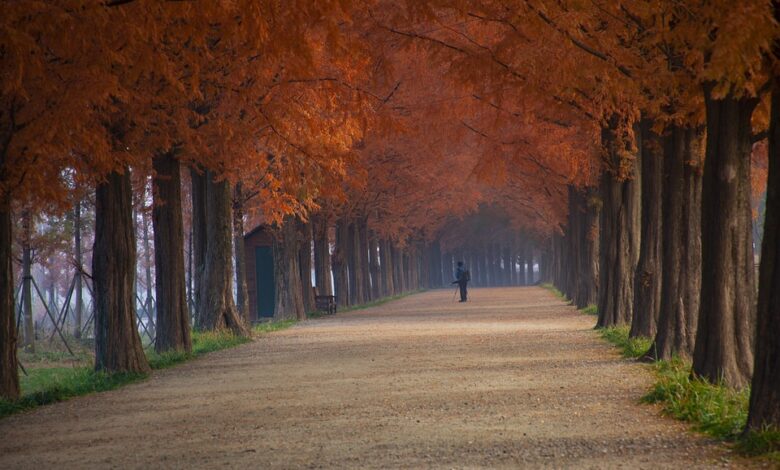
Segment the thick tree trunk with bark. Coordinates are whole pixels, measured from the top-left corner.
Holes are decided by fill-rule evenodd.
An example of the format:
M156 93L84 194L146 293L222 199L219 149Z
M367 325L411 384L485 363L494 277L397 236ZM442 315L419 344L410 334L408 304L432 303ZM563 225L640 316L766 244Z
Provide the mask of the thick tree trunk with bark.
M152 274L151 270L152 266L151 239L149 231L149 215L144 206L141 211L142 233L143 237L144 257L145 285L145 299L144 303L146 315L148 315L150 321L148 327L151 335L155 337L154 326L151 320L154 315L155 303L153 296L153 289ZM146 180L144 180L143 195L144 200L142 206L146 205Z
M337 298L337 302L340 307L350 306L350 298L348 281L348 271L347 254L350 248L349 239L349 227L346 219L339 219L336 224L336 246L332 258L335 293Z
M750 173L750 158L752 147L751 116L759 100L751 98L736 98L730 95L722 99L714 99L709 86L704 93L707 116L707 137L702 190L702 252L707 254L702 260L701 303L693 362L693 373L712 382L723 381L732 387L742 387L749 384L753 365L753 344L755 321L755 288L751 225L752 221L750 201L751 188Z
M696 143L698 139L696 130L673 127L668 132L664 149L663 216L662 269L661 299L655 340L648 353L651 359L667 360L676 356L691 359L693 352L699 308L701 275L701 169L699 165L702 156L697 155Z
M0 201L0 398L8 400L16 400L20 393L18 371L16 327L14 301L14 278L12 259L12 221L10 203L10 198L6 197ZM0 161L0 169L4 163Z
M576 306L581 309L596 304L598 297L598 257L599 239L598 235L599 227L599 205L596 200L598 191L594 188L589 188L580 191L581 209L579 229L580 249L578 253L579 259L577 263L579 275L577 294L573 300Z
M393 250L394 274L395 278L394 283L397 289L397 293L405 293L407 289L405 271L405 258L403 250L399 248L396 244L393 244Z
M199 304L198 327L205 330L216 330L228 328L235 334L244 336L249 334L248 328L238 311L233 300L232 245L232 193L228 180L216 181L212 172L206 170L205 193L205 253L199 288Z
M379 263L378 241L375 235L371 234L369 238L369 261L371 277L371 290L373 299L378 299L383 297L382 288L382 275Z
M246 258L244 240L244 193L241 182L237 182L234 188L233 201L233 243L236 274L236 306L242 318L248 324L250 320L249 299L248 295L247 278Z
M380 242L380 260L382 272L383 290L383 295L387 297L396 295L393 272L394 273L392 253L392 250L390 241L385 239Z
M362 292L362 282L359 278L361 270L359 268L360 259L358 255L359 251L359 242L358 231L354 222L347 225L347 251L345 251L346 257L348 264L349 292L349 303L352 305L358 305L364 303Z
M314 239L315 281L318 295L333 295L333 291L331 283L331 266L330 245L328 235L328 225L326 217L322 215L315 218L313 223Z
M32 235L32 219L29 210L25 210L22 215L22 230L23 234L22 245L22 313L24 321L23 348L28 352L35 352L35 327L33 319L32 304L32 276L31 272L32 260L32 249L31 245Z
M136 248L133 223L132 193L129 169L125 169L124 174L112 173L96 187L95 232L92 266L95 309L95 369L99 371L145 373L150 370L136 325L134 290L136 266Z
M640 253L634 281L633 315L630 333L630 337L654 337L661 303L662 266L662 229L663 219L662 215L663 185L663 150L661 138L652 129L652 121L645 119L640 123L641 139L641 216L641 234Z
M155 176L153 180L153 191L154 203L152 217L154 233L156 307L156 326L155 351L160 352L172 350L191 352L192 347L190 328L190 315L187 303L185 283L184 248L180 166L171 151L156 157L153 161Z
M769 169L766 208L760 270L757 316L757 329L754 373L752 381L747 429L760 431L768 427L780 430L780 360L780 80L775 76L772 91L769 136Z
M196 324L199 324L201 313L199 291L202 281L207 246L206 243L206 175L197 171L196 169L191 169L190 173L191 187L191 204L192 208L191 233L191 241L192 261L193 267L192 272L194 316L196 320Z
M371 283L370 270L369 249L368 236L367 217L360 217L356 223L357 233L357 241L359 264L360 273L359 276L361 284L361 290L363 294L363 303L371 301Z
M299 259L299 242L295 219L287 217L278 232L274 244L274 263L276 286L276 303L274 317L277 320L289 319L306 320L306 314L303 300Z
M611 168L606 170L602 175L600 186L602 205L600 228L598 317L597 326L601 328L629 324L632 318L634 278L638 257L640 237L639 223L640 207L640 188L639 157L630 163L631 169L627 175L613 173L621 164L616 140L611 129L603 129L602 134L602 141L610 160Z
M81 201L79 200L75 203L74 214L74 248L73 253L76 270L74 282L74 293L75 297L74 316L74 320L75 324L73 333L75 338L81 338L81 332L83 321L83 310L84 306L83 297L83 261L81 235L81 226L82 222L81 213Z
M299 265L300 269L302 298L305 312L312 312L316 309L315 304L314 294L311 276L312 266L312 227L310 223L299 222L298 227L299 237Z

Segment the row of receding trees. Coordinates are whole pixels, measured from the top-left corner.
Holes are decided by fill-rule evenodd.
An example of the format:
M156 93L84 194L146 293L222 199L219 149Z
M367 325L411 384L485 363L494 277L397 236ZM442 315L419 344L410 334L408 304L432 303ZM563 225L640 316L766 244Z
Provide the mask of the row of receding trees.
M327 293L328 232L331 232L333 283L341 305L357 304L386 295L442 284L452 268L445 267L435 241L439 230L450 218L474 211L481 202L493 200L477 177L489 170L472 150L479 145L472 135L457 135L464 125L456 116L469 115L478 123L484 116L470 108L474 100L455 100L441 89L442 69L425 65L424 51L406 47L385 29L367 6L340 2L219 2L192 8L179 2L127 1L5 3L0 4L0 37L3 46L0 115L0 397L15 399L19 394L13 260L14 214L61 214L84 200L94 198L94 237L89 270L95 310L95 369L110 372L145 372L149 368L137 329L135 289L138 260L133 205L147 198L147 182L151 180L151 224L142 224L153 258L156 319L155 350L191 350L190 324L204 330L228 328L238 335L248 334L246 280L241 241L245 223L272 225L276 241L277 315L302 317L312 301L307 265L313 262L322 293ZM185 225L192 234L185 250Z
M0 397L14 399L19 393L14 300L12 212L61 213L94 190L95 215L91 273L95 313L95 366L97 370L143 372L149 368L138 333L135 314L136 238L133 216L133 193L146 185L133 185L151 175L154 201L152 212L157 323L156 350L191 350L190 314L186 296L181 171L190 172L192 208L191 215L195 326L202 329L230 328L237 334L248 334L248 327L235 306L233 267L233 183L244 179L259 198L255 208L277 223L287 214L302 212L329 183L344 176L348 150L365 127L374 98L345 80L365 66L363 48L338 32L347 13L340 2L301 2L282 6L274 2L219 2L194 8L174 2L63 2L3 2L0 6L0 38L2 42L0 126Z
M536 162L550 181L563 178L566 194L553 199L568 201L568 216L556 217L556 209L541 210L526 225L546 228L541 233L555 233L556 229L542 225L546 217L565 228L562 235L554 235L542 259L545 276L555 281L579 306L598 305L598 326L631 325L632 334L654 337L651 358L668 358L674 355L692 358L694 375L736 387L752 386L749 428L780 424L780 363L780 311L777 305L777 148L780 86L777 19L780 6L770 1L654 2L557 2L525 0L496 2L440 1L427 15L446 27L434 28L387 21L386 29L434 52L433 56L450 64L449 72L467 85L476 98L501 112L491 129L468 126L499 157L496 164L506 164L508 147L525 164ZM754 144L768 137L769 168L765 226L759 279L756 287L750 199L755 189L750 172ZM568 167L556 168L537 156L551 152L549 140L570 142L556 154ZM572 152L578 148L589 150L584 155Z

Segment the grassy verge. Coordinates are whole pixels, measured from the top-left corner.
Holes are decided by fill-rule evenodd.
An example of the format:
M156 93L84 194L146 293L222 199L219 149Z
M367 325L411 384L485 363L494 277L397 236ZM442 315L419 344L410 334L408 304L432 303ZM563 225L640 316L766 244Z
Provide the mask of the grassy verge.
M75 359L60 351L31 354L23 353L19 356L28 364L36 366L28 368L28 374L20 377L22 396L19 400L12 402L0 399L0 418L25 410L83 395L115 389L124 385L145 379L147 374L123 373L110 374L94 371L91 366L92 358L88 352L79 352ZM204 332L192 331L193 348L191 353L177 351L157 353L151 349L145 350L151 369L156 370L170 367L207 353L237 346L251 341L251 338L234 336L230 331ZM259 324L253 327L252 332L259 334L264 334L288 328L295 324L297 320L284 320ZM358 310L380 305L419 292L415 291L378 300L367 304L351 307L342 311ZM46 367L58 363L67 363L70 367Z
M94 371L91 366L87 365L83 361L74 367L28 367L28 374L20 377L22 397L14 402L0 400L0 418L17 412L87 394L115 389L121 386L144 379L148 375L135 373L118 373L112 374ZM175 351L159 354L150 350L145 351L152 369L163 369L209 352L229 348L251 341L250 338L235 337L229 330L220 332L193 332L193 351L189 353ZM43 354L40 362L67 359L49 354ZM28 363L36 364L28 356Z
M289 319L287 320L275 321L258 324L253 327L253 331L260 334L272 332L282 330L290 327L297 323L297 320L293 319Z
M735 390L720 384L712 384L706 381L692 376L690 364L678 359L667 361L658 361L653 366L656 377L655 383L648 394L641 399L645 403L655 403L661 405L664 413L675 418L692 424L695 430L724 441L734 443L736 449L744 455L761 457L775 463L780 463L780 430L768 430L743 434L747 418L749 397L750 393L749 389ZM602 337L620 349L624 357L635 358L641 357L649 350L652 341L647 338L629 338L629 327L617 327L599 330Z
M620 349L623 357L630 358L637 358L641 357L648 352L653 341L648 338L629 338L629 332L630 328L626 326L617 327L603 328L598 330L602 338L603 338Z
M251 341L251 338L235 336L232 332L226 330L224 331L192 331L192 341L193 345L191 353L180 351L173 351L162 353L157 353L151 349L146 351L150 366L154 370L167 368L206 353L225 349L237 346Z
M544 283L540 284L540 288L541 287L548 290L561 300L566 301L570 300L568 299L567 299L565 295L556 287L553 284L549 283Z
M392 301L398 300L408 296L420 293L425 292L425 289L420 289L418 290L412 291L392 296L386 297L370 302L363 304L341 308L338 312L346 312L365 309L382 305Z
M597 306L592 304L580 310L583 313L587 315L598 316L598 313Z

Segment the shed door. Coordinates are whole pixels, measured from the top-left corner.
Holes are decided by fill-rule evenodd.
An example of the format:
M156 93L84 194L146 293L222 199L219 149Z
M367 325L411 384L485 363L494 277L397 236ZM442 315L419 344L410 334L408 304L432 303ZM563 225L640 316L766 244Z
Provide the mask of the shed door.
M272 247L268 246L260 246L255 248L256 285L257 301L257 310L256 314L258 319L273 317L275 305L275 288L274 267Z

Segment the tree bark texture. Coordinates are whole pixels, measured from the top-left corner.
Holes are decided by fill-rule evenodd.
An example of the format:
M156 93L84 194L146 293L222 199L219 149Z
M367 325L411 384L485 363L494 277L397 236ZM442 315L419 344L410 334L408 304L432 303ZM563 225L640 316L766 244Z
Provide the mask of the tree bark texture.
M368 303L371 299L371 285L369 251L367 217L360 217L356 223L357 233L357 242L359 262L361 289L363 296L363 303Z
M0 358L0 398L8 400L16 400L20 394L17 353L17 342L14 301L14 276L12 260L12 218L9 198L4 196L4 200L0 200ZM2 161L0 161L0 168L2 168Z
M702 192L702 252L707 254L702 260L701 301L693 363L693 373L712 382L723 381L730 386L739 388L749 384L753 365L753 342L755 322L755 304L754 265L751 228L750 183L750 158L752 147L751 115L759 101L752 98L736 98L730 95L722 99L713 99L709 86L705 92L707 136Z
M156 326L155 351L160 352L172 350L191 352L192 347L190 328L190 315L186 297L181 185L181 176L179 163L171 152L166 152L153 159L155 175L153 179L153 192L154 202L152 216L154 235L156 310Z
M228 180L216 181L214 174L210 171L206 171L204 188L205 212L205 251L199 288L199 306L198 325L200 329L211 330L230 329L234 334L244 336L249 334L248 328L238 311L233 300L233 282L232 263L233 259L232 240L232 192Z
M132 193L129 168L121 174L114 172L108 175L105 181L98 184L96 189L95 234L92 265L96 317L95 332L95 369L99 371L145 373L150 370L143 348L136 323L134 289L136 266L136 249L133 222Z
M191 244L193 269L192 270L193 295L194 315L196 320L196 324L199 324L201 315L200 300L200 296L198 292L202 283L203 272L205 264L206 248L206 175L193 168L190 172L192 216L191 225Z
M298 222L299 241L299 265L300 269L302 298L305 312L312 312L316 309L315 304L314 293L311 276L312 272L312 225L308 222Z
M290 319L305 320L306 315L302 292L301 275L299 263L299 239L295 219L287 217L279 230L274 243L274 264L276 284L276 304L274 316L276 320Z
M780 80L775 76L772 90L770 127L769 132L769 168L766 209L760 271L757 316L757 329L754 373L752 381L747 429L760 431L768 427L780 430L780 360Z
M350 248L349 239L349 225L345 219L339 219L336 224L336 244L332 259L334 281L335 293L338 305L342 307L349 306L350 302L347 254Z
M600 228L598 317L597 326L601 328L629 324L632 318L634 276L638 259L640 236L639 224L640 208L640 189L639 156L630 164L631 168L628 175L620 175L614 172L621 166L619 153L616 148L617 143L612 130L605 128L602 132L602 142L610 160L610 166L602 175L600 186L602 205Z
M346 258L348 262L349 290L349 301L351 305L358 305L364 303L364 299L362 293L362 281L360 278L360 272L363 271L359 268L360 258L358 255L359 251L359 242L358 231L355 223L351 222L348 226L347 237L348 242L346 254Z
M374 299L379 299L383 297L382 290L382 275L379 263L378 241L374 234L370 234L368 245L369 247L369 261L371 277L371 297Z
M599 205L597 201L597 190L593 188L587 188L579 191L580 204L579 227L580 248L577 254L578 258L577 264L579 275L577 294L573 299L576 306L581 309L597 303L598 295L599 267L598 263L599 237Z
M630 337L655 337L661 299L662 267L662 229L663 219L662 215L663 187L663 144L660 137L652 129L652 121L645 119L640 123L641 141L641 229L639 258L634 280L634 293Z
M244 193L242 185L239 181L234 187L233 202L233 244L236 275L236 306L240 315L247 324L250 322L250 314L247 281L247 276L246 257L244 239Z
M390 241L385 239L380 242L380 260L382 273L383 291L383 296L387 297L396 295L395 288L393 272L394 272Z
M23 335L23 346L26 352L35 352L35 327L33 319L32 302L32 276L31 272L32 260L32 249L31 245L32 235L32 218L29 210L24 210L22 217L22 229L23 233L22 246L22 309L24 334Z
M693 353L699 309L701 278L701 168L699 163L701 159L696 150L697 131L673 126L668 132L664 152L663 212L662 275L660 305L656 336L648 354L652 359L667 360L677 356L690 359Z
M74 284L75 303L74 310L74 318L75 324L73 333L75 338L81 338L81 332L83 321L83 312L84 308L83 295L83 257L82 253L81 228L82 223L81 210L81 201L79 200L75 203L74 214L74 248L73 253L76 270Z
M316 216L313 223L314 237L314 252L315 274L315 281L318 295L333 295L333 291L331 283L331 267L330 244L328 234L328 224L325 216Z

